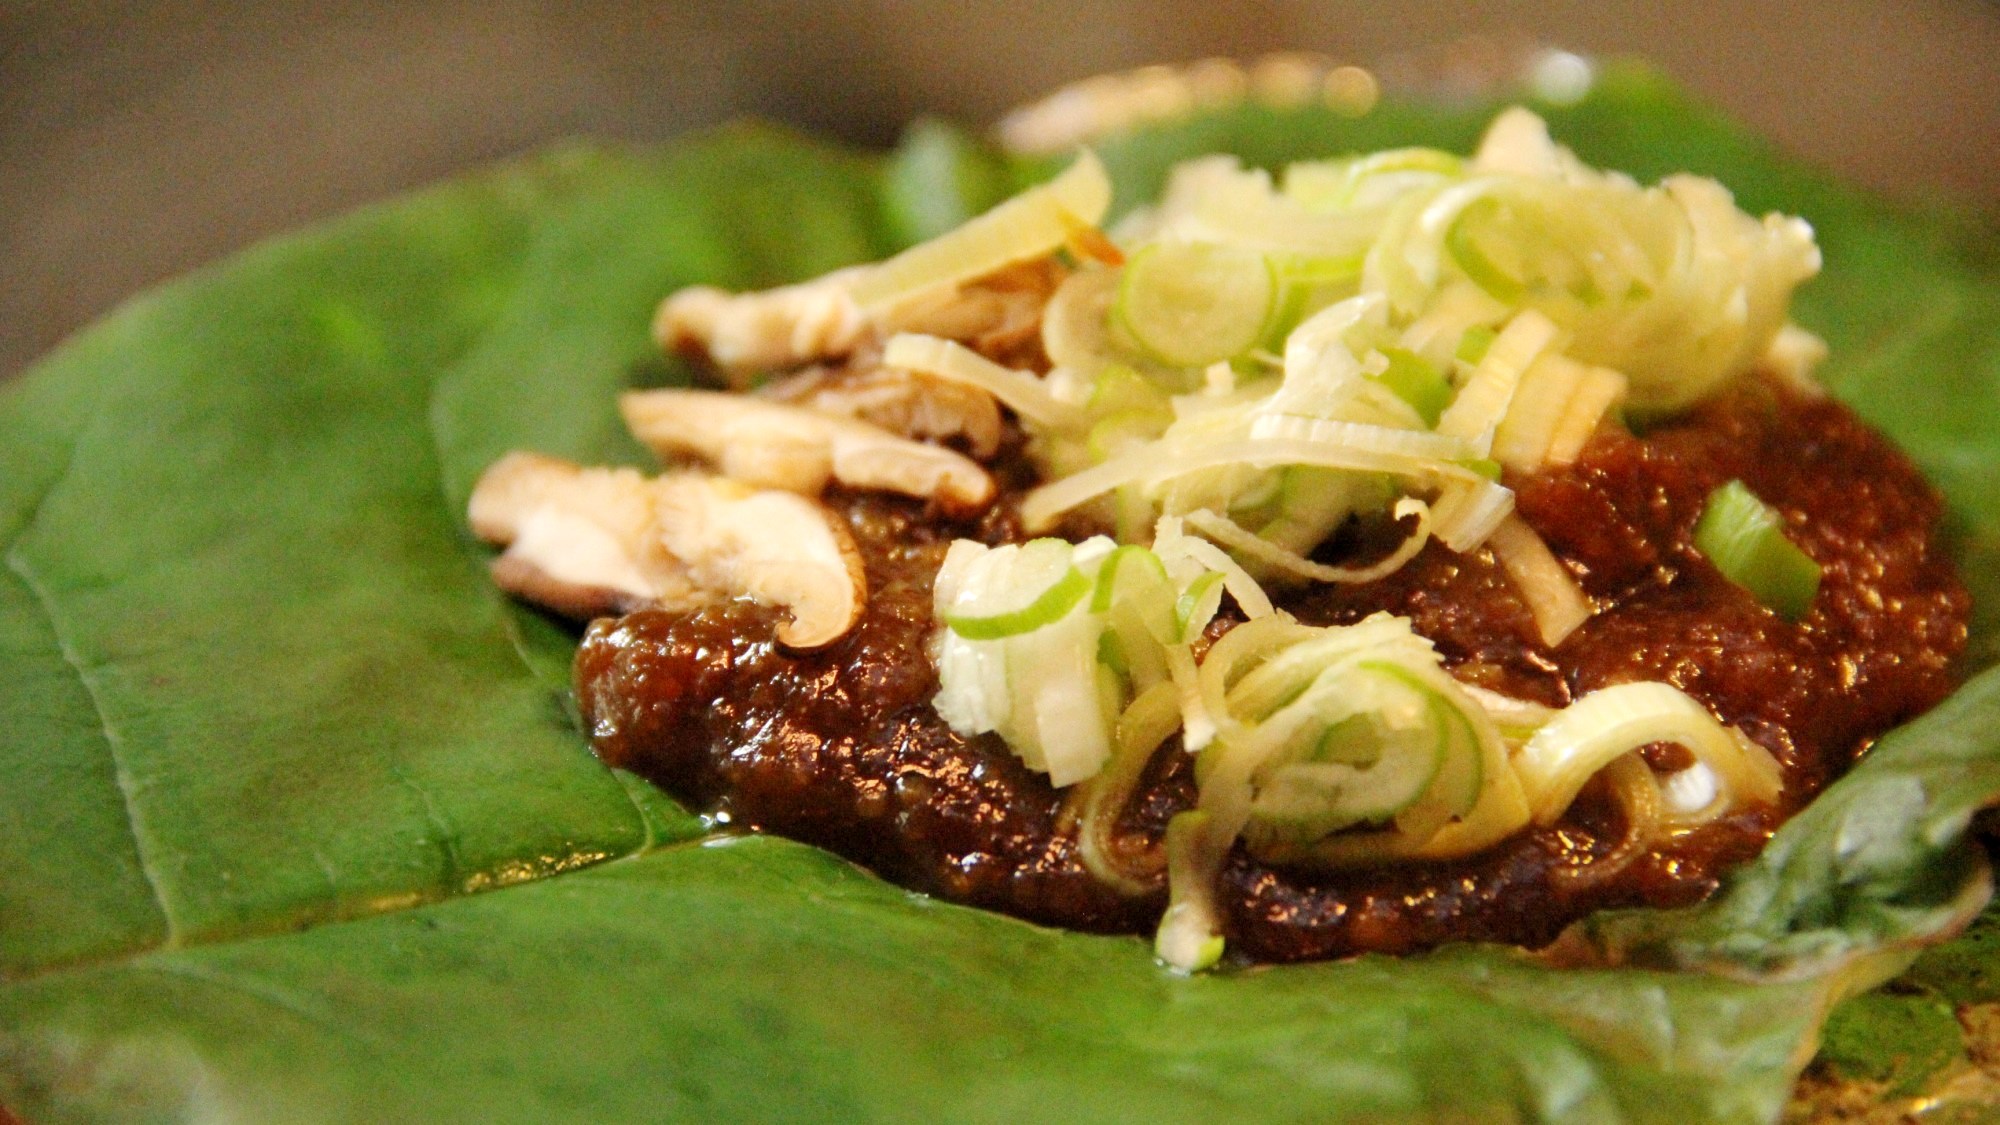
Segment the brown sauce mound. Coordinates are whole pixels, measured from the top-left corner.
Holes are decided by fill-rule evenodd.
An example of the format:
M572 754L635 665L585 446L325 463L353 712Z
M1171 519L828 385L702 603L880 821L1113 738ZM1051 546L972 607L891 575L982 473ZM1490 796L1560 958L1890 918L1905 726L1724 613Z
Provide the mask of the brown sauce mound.
M1574 465L1514 481L1519 511L1570 567L1601 611L1557 649L1539 643L1529 613L1487 552L1456 555L1434 544L1390 579L1360 587L1313 586L1281 600L1307 623L1349 623L1380 609L1410 616L1461 679L1556 706L1597 687L1639 679L1673 682L1771 750L1786 770L1781 808L1741 814L1663 842L1633 864L1593 868L1625 835L1617 805L1589 787L1558 825L1528 829L1483 854L1455 862L1329 873L1271 868L1236 850L1222 876L1230 949L1258 961L1419 949L1458 939L1543 945L1574 919L1604 906L1686 904L1711 892L1722 870L1755 854L1775 824L1844 770L1876 735L1943 699L1964 640L1970 601L1935 539L1942 504L1905 458L1838 404L1754 381L1641 438L1607 425ZM801 656L775 645L773 611L737 602L685 614L643 612L593 623L576 658L579 698L597 753L724 819L828 847L914 889L1056 925L1095 931L1145 931L1157 921L1165 891L1128 899L1089 875L1063 817L1063 798L991 737L960 739L932 711L931 580L951 538L1018 539L1004 513L974 525L937 520L916 504L877 496L833 495L829 502L848 517L868 570L872 599L858 628L827 650ZM1792 537L1824 567L1820 593L1806 618L1788 623L1721 578L1691 544L1691 530L1709 491L1735 477L1789 517ZM1176 739L1158 753L1118 828L1136 841L1157 840L1169 815L1194 803L1192 773ZM1648 753L1664 769L1680 751L1657 746Z

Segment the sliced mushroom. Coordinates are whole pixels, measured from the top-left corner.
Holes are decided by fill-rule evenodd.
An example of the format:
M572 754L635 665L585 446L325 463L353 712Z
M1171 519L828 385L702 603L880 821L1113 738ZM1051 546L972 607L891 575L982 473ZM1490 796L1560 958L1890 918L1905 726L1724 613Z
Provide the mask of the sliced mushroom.
M514 452L489 467L476 484L468 505L471 529L484 540L508 548L492 562L493 579L505 590L569 616L583 618L653 606L689 609L707 598L688 578L684 568L658 540L653 483L631 468L586 468L564 460L535 453Z
M645 608L691 609L720 597L744 596L789 610L792 620L777 631L779 641L801 649L820 647L847 633L866 606L866 582L859 555L846 528L815 502L790 492L760 490L702 473L672 473L650 480L631 469L592 468L534 453L512 453L490 467L475 486L468 509L471 526L481 538L507 548L493 563L494 579L504 590L578 619Z
M1042 369L1048 364L1040 349L1041 319L1051 297L1069 272L1052 257L1014 264L962 287L949 300L932 307L910 309L882 319L881 334L885 337L899 330L934 335L965 342L984 355L1006 365Z
M803 283L736 295L703 285L674 292L660 307L653 323L654 339L667 351L703 355L712 362L741 390L756 373L791 368L810 361L846 356L874 330L873 322L850 295L849 282L867 267L852 267Z
M719 368L736 390L746 389L754 375L852 356L895 331L917 331L971 342L986 352L1014 362L1023 347L1035 344L1042 308L1066 271L1051 257L1008 265L965 285L912 296L880 307L865 310L852 296L854 284L868 274L869 266L848 267L810 281L766 290L734 294L706 285L677 290L660 306L652 326L655 339L665 351L702 356Z
M866 580L861 559L847 530L816 502L790 492L754 489L742 483L701 474L670 474L659 481L659 535L673 553L686 561L695 584L787 608L793 618L776 633L782 644L801 649L818 648L839 638L855 624L866 604Z
M856 489L891 491L936 501L948 512L965 515L983 508L995 497L994 480L975 462L951 450L906 439L877 426L796 407L719 392L680 390L633 392L621 397L621 410L631 431L664 459L692 453L713 463L724 475L745 483L815 495L832 479Z
M873 366L865 368L847 367L835 369L813 368L766 386L760 392L765 398L821 413L856 419L915 440L962 439L973 457L985 460L997 452L1002 435L1002 416L994 396L978 388L902 369Z

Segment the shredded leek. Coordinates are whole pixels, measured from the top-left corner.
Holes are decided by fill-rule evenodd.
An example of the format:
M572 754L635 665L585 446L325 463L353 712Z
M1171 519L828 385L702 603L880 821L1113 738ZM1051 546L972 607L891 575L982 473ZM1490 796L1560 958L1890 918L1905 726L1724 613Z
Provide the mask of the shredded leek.
M1043 256L1068 242L1076 225L1093 226L1101 221L1110 201L1110 181L1098 159L1086 149L1064 174L1007 201L953 231L913 247L867 270L848 287L853 300L865 309L890 308L987 275L1007 265Z
M1074 426L1080 418L1079 408L1057 400L1042 380L1030 373L1003 367L956 342L929 335L899 333L888 341L883 353L883 364L918 372L985 390L1025 419L1047 426Z
M1707 807L1680 814L1679 820L1697 820L1736 801L1769 803L1776 797L1782 782L1778 766L1769 753L1739 732L1722 724L1698 703L1670 685L1642 681L1597 690L1574 702L1534 733L1513 761L1528 792L1535 822L1548 825L1558 819L1588 779L1623 754L1655 742L1673 742L1686 747L1717 781L1716 796Z
M1497 560L1515 584L1534 617L1542 642L1551 649L1559 645L1595 611L1571 574L1526 523L1511 515L1495 529L1489 540Z

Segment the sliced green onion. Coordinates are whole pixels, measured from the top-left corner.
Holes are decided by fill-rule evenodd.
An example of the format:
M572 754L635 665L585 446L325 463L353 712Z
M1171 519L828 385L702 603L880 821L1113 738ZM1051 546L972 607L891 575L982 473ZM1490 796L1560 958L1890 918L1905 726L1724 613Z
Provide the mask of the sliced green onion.
M1479 853L1529 824L1528 808L1521 783L1507 762L1506 752L1498 737L1481 737L1483 784L1477 802L1467 814L1426 834L1404 830L1400 823L1393 829L1339 833L1323 839L1294 855L1286 856L1286 861L1333 869L1380 865L1393 862L1448 860Z
M1263 253L1234 246L1205 242L1160 242L1141 250L1127 263L1113 312L1139 345L1165 363L1187 367L1203 366L1241 354L1260 340L1273 312L1277 288L1273 268Z
M1403 679L1414 689L1422 693L1431 712L1431 723L1443 744L1439 766L1427 793L1427 803L1435 806L1437 819L1430 825L1414 831L1399 818L1398 826L1413 835L1428 836L1442 826L1445 819L1467 815L1477 804L1485 782L1485 767L1478 730L1467 716L1469 710L1455 693L1448 695L1434 682L1427 684L1405 667L1393 664L1382 664L1382 673Z
M947 613L943 619L953 632L969 640L996 640L1029 632L1054 622L1069 613L1091 590L1092 582L1072 565L1026 604L1016 609L987 614Z
M1497 329L1487 325L1475 325L1464 332L1454 352L1455 359L1470 365L1477 365L1491 346L1497 335Z
M1273 862L1316 862L1324 853L1351 858L1356 847L1406 858L1431 854L1432 840L1449 849L1478 849L1525 823L1526 811L1494 723L1443 673L1432 645L1412 633L1407 620L1379 614L1353 626L1313 628L1275 616L1236 627L1214 644L1200 671L1203 698L1217 715L1218 736L1195 761L1201 808L1214 816L1212 832L1242 834L1255 854Z
M1097 661L1127 681L1131 679L1131 665L1119 636L1115 630L1106 630L1099 638Z
M1186 644L1198 637L1218 610L1224 590L1224 575L1218 572L1210 571L1197 578L1180 596L1176 603L1175 610L1180 643Z
M1382 372L1371 377L1393 392L1416 411L1427 427L1436 428L1440 416L1451 400L1452 388L1444 373L1413 352L1398 346L1381 349L1389 364Z
M1178 643L1182 622L1177 613L1179 597L1165 567L1153 551L1134 545L1124 545L1115 550L1099 565L1091 601L1091 612L1105 614L1122 607L1127 609L1144 628L1156 644Z
M1151 550L1140 546L1127 544L1114 549L1099 566L1091 606L1092 612L1105 612L1112 608L1115 599L1136 589L1152 589L1171 590L1170 580L1165 567Z
M1464 207L1445 235L1446 248L1453 261L1466 276L1488 294L1511 305L1520 304L1527 292L1526 280L1518 263L1498 261L1495 255L1506 255L1513 248L1502 240L1481 237L1503 214L1501 202L1490 196L1484 196Z
M1078 270L1064 280L1043 308L1041 324L1042 346L1052 364L1090 376L1109 363L1117 362L1119 350L1113 343L1106 323L1121 275L1117 268L1087 267Z
M1290 466L1283 470L1276 514L1255 532L1258 539L1301 559L1352 515L1382 508L1396 497L1396 487L1378 475L1335 471L1308 466ZM1278 560L1267 558L1265 564L1276 564ZM1279 569L1293 569L1281 564Z
M1165 420L1171 420L1172 410L1169 394L1138 370L1126 364L1110 364L1101 369L1092 382L1090 395L1084 405L1089 413L1099 418L1128 413L1158 414Z
M1781 515L1751 492L1740 480L1733 480L1711 492L1694 530L1694 544L1726 579L1748 590L1758 602L1794 622L1807 615L1816 594L1823 568L1785 535Z
M1271 258L1279 286L1277 302L1261 342L1269 350L1282 354L1288 337L1304 321L1342 298L1352 296L1357 286L1362 264L1361 254L1333 258L1289 256Z
M1463 745L1432 703L1434 693L1384 661L1362 661L1347 674L1322 678L1260 726L1259 734L1297 747L1302 738L1311 745L1264 766L1245 830L1252 848L1262 854L1273 844L1305 845L1355 824L1382 824L1416 804L1442 773L1448 753ZM1461 811L1472 803L1463 792L1455 793ZM1472 772L1472 795L1477 795L1477 773Z
M1311 207L1333 209L1351 209L1382 205L1400 196L1462 174L1465 161L1455 155L1429 148L1409 148L1384 151L1349 159L1292 164L1285 170L1283 193Z
M1155 952L1162 962L1182 972L1198 972L1211 967L1221 959L1225 946L1215 900L1215 885L1229 840L1215 841L1210 814L1198 809L1177 814L1168 822L1166 841L1170 879L1170 900L1155 936Z
M1170 421L1167 417L1147 411L1127 411L1104 417L1092 425L1082 446L1093 464L1101 464L1136 448L1157 440Z

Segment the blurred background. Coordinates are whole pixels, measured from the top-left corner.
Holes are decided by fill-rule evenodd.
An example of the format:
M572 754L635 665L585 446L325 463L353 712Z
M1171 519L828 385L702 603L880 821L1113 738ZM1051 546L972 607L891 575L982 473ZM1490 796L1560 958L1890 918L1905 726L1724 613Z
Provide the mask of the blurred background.
M1861 183L1909 200L1956 200L2000 213L2000 3L1989 0L1701 0L1674 4L1449 0L1022 0L1007 5L886 0L598 0L594 2L328 0L309 5L251 0L0 0L0 379L16 371L127 294L267 235L481 162L577 134L649 141L752 113L866 145L886 145L920 111L985 125L1013 105L1090 74L1153 63L1304 48L1422 82L1450 76L1449 60L1494 58L1540 42L1593 56L1642 54L1779 143Z

